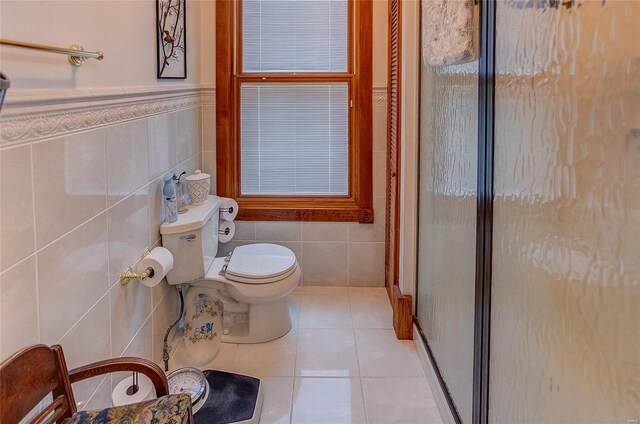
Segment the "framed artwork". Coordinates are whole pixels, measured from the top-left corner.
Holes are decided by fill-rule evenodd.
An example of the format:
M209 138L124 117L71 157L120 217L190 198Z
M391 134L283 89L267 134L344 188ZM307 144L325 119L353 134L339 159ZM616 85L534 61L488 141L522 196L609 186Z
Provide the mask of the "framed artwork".
M157 42L157 79L185 79L187 75L186 14L186 0L156 0L156 20Z

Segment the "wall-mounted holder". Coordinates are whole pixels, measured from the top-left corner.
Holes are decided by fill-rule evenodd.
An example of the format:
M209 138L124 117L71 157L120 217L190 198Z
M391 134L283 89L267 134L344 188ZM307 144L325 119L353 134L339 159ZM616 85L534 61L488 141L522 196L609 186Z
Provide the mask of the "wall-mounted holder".
M128 285L132 280L137 279L143 281L148 278L153 277L154 273L153 268L149 267L141 273L134 272L132 267L128 265L121 273L119 281L122 286ZM141 256L141 260L150 254L150 250L146 247Z
M85 63L86 58L90 58L98 60L103 60L105 54L101 51L85 51L83 47L77 44L73 44L67 48L51 46L34 43L5 39L0 39L0 45L4 45L13 47L24 48L42 51L50 53L54 53L67 55L70 63L75 66L80 66Z

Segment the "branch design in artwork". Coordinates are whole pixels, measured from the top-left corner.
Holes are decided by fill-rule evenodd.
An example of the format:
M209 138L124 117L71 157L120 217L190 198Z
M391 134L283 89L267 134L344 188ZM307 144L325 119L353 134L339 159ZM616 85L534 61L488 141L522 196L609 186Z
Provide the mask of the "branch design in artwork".
M180 63L180 55L184 56L185 52L184 45L184 4L185 0L162 0L160 3L160 10L158 22L158 32L161 44L161 61L159 74L162 75L171 62Z

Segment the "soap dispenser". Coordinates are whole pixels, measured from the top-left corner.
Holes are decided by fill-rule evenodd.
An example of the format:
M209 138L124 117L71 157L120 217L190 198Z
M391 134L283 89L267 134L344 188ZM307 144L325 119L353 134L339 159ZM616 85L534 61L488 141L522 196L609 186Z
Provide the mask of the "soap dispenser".
M165 208L165 214L166 222L171 223L178 221L178 209L176 191L176 187L174 183L175 174L169 173L163 177L163 181L164 185L163 190L163 200Z

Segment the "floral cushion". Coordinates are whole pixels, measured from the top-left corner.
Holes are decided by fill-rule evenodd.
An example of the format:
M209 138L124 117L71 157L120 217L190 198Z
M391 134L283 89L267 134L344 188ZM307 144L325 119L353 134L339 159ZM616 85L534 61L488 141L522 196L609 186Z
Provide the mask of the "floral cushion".
M135 404L109 408L102 410L84 411L74 414L65 424L103 424L112 423L135 424L184 424L192 422L191 411L191 402L190 397L186 394L164 396L156 399Z

